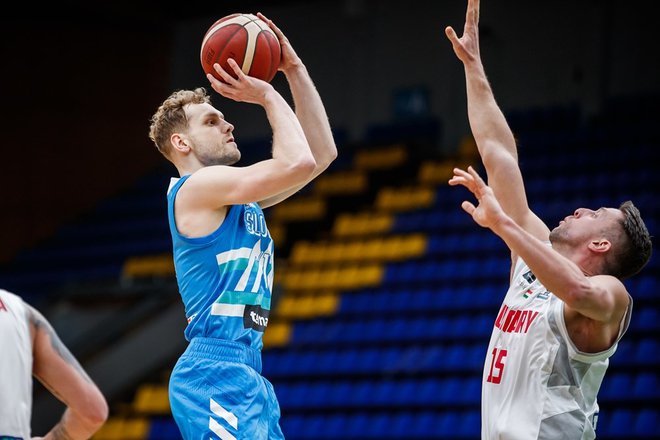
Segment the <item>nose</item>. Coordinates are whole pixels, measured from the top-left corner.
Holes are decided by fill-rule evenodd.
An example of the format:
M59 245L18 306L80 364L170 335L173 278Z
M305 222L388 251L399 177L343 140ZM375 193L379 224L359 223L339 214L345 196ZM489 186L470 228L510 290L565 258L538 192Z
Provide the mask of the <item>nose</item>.
M574 216L577 217L582 216L580 215L591 212L594 212L589 209L585 208L579 208L574 212Z
M223 131L226 133L228 133L232 132L234 128L233 124L232 124L225 120L224 123L223 127Z

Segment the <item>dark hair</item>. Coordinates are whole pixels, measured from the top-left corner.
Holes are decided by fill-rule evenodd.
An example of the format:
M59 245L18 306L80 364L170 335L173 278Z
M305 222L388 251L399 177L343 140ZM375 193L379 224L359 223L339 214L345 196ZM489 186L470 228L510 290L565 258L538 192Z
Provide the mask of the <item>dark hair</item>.
M155 144L157 148L165 157L169 157L170 147L169 139L172 134L186 129L188 123L184 108L187 104L197 104L210 103L210 98L202 86L193 90L179 90L172 93L160 106L152 117L149 133L149 137Z
M610 266L608 272L612 275L622 280L630 277L640 272L650 259L652 251L652 244L651 237L637 207L630 201L625 201L618 207L624 216L621 225L625 234L621 235L620 245Z

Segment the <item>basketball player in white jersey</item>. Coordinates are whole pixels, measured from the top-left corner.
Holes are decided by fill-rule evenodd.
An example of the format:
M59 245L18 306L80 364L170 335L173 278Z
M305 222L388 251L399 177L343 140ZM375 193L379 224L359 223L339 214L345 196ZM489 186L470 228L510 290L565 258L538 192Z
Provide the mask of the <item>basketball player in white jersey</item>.
M482 439L517 440L544 439L594 439L598 415L597 394L612 355L628 326L632 310L632 299L621 281L640 271L649 260L652 247L650 237L637 209L629 200L617 208L577 209L551 230L529 209L513 135L495 100L481 61L478 36L479 0L469 0L463 36L459 38L450 26L445 31L457 56L464 65L466 78L469 120L488 178L488 186L472 167L467 170L455 169L449 184L466 186L474 195L479 203L463 202L462 207L481 226L489 228L507 244L511 252L510 286L495 321L484 365L482 385Z
M105 398L61 340L44 316L18 296L0 288L0 440L24 440L33 439L56 440L78 440L89 439L107 421L108 409ZM31 426L33 383L33 376L37 378L51 393L66 405L62 419L43 437L31 437Z

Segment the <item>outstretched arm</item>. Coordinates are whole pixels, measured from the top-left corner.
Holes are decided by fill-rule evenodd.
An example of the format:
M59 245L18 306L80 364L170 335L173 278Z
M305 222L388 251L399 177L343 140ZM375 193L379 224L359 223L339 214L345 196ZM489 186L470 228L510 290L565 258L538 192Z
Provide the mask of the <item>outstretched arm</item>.
M260 204L264 207L271 206L287 198L299 190L325 170L337 156L337 150L331 130L327 114L321 98L304 64L293 48L288 39L278 27L269 19L259 12L257 15L268 24L278 37L282 50L282 57L279 69L284 73L290 86L294 102L295 112L299 120L316 162L316 168L307 181L274 197L264 200Z
M472 132L487 173L488 182L504 210L512 219L535 237L546 240L549 233L548 228L531 212L527 203L523 180L519 166L515 139L505 118L496 101L485 72L480 53L478 25L479 25L479 0L469 0L463 35L459 38L451 26L444 29L456 55L463 62L465 73L468 104L468 116Z
M177 208L182 212L191 212L196 216L205 211L216 211L226 206L260 201L271 197L307 181L315 167L315 161L297 117L285 99L268 83L259 79L245 75L233 59L229 59L228 63L237 78L233 77L218 64L213 65L223 82L209 74L207 76L214 90L227 98L240 102L245 102L259 105L264 109L273 132L272 158L244 167L217 165L203 167L195 172L181 189L177 198Z
M587 277L579 266L519 226L503 209L493 191L471 166L467 171L455 168L454 175L449 181L450 185L462 185L472 192L478 202L476 206L467 200L462 203L462 207L479 225L490 229L502 239L512 251L523 259L541 283L567 305L565 310L569 327L576 313L609 326L609 331L591 334L589 344L593 344L590 351L598 351L610 345L618 330L619 323L628 303L628 294L623 284L614 277L605 275ZM576 334L574 340L581 341L585 335ZM593 327L586 332L594 332Z
M61 341L53 328L43 315L33 307L28 306L30 315L30 323L33 334L33 375L57 398L67 406L61 419L42 439L47 440L78 440L89 439L105 422L108 416L108 407L105 399L101 392L68 349Z

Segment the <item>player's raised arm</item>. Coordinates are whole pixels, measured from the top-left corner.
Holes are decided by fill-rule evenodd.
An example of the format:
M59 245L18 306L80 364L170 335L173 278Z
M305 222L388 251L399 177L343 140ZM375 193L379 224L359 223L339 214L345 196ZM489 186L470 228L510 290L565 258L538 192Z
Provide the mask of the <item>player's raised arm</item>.
M324 171L337 157L337 150L331 130L329 120L322 100L305 65L295 51L289 40L279 28L269 19L259 12L257 15L269 25L278 38L282 49L282 58L278 69L285 74L290 86L294 102L295 112L303 129L316 163L316 168L308 180L304 184L276 196L261 202L262 207L273 205L285 199L297 191Z
M213 88L224 97L240 102L245 102L259 105L264 108L273 133L272 158L245 167L223 166L190 167L196 170L181 189L179 203L191 203L193 209L206 207L216 209L222 206L259 201L272 197L307 181L315 168L315 162L297 117L281 95L267 82L245 75L233 60L228 60L237 78L234 78L216 63L217 72L223 77L224 83L208 73L207 77ZM189 123L204 127L205 119L204 108L188 108ZM185 137L175 139L175 149L179 145L185 149ZM229 142L236 145L228 128L223 134ZM218 124L228 124L221 117ZM208 106L209 111L214 111L212 107ZM196 114L199 109L202 113Z
M456 55L462 61L465 70L469 120L471 129L487 172L488 184L492 188L506 213L524 228L538 238L547 239L549 229L529 210L522 176L518 163L518 158L514 136L503 114L496 101L481 59L479 40L479 0L469 0L463 34L459 39L452 27L448 26L445 31Z

